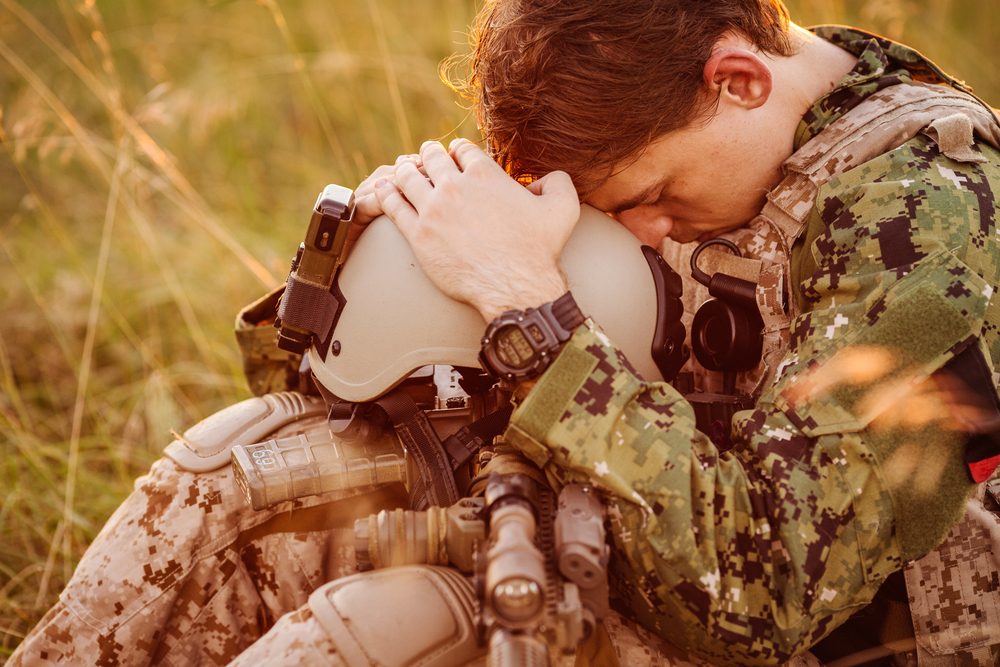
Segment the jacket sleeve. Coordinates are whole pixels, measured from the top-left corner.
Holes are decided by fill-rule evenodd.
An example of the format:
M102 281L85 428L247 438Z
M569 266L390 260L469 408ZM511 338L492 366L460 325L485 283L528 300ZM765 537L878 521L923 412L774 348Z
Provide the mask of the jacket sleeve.
M949 426L945 415L919 410L932 376L964 349L986 350L981 336L993 285L962 259L979 211L956 208L955 198L969 193L933 191L950 178L924 168L925 182L884 180L898 165L875 165L880 183L855 173L858 182L835 182L820 192L810 242L812 270L800 284L809 309L793 322L790 347L775 382L752 410L737 414L732 428L736 447L722 454L695 426L692 408L669 384L644 382L595 323L583 325L514 413L506 436L557 482L588 479L606 491L612 513L613 575L623 603L644 625L678 645L706 657L737 664L776 664L812 645L869 600L887 575L934 545L958 516L971 487L961 463L964 435Z

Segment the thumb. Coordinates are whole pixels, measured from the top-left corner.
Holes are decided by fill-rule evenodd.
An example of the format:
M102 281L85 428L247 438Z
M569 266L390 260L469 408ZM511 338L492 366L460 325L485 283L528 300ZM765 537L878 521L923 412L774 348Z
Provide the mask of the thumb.
M580 214L580 204L578 194L569 175L562 171L553 171L527 185L527 189L537 196L548 200L549 205L553 210L565 213L567 217L575 222Z
M566 172L557 170L549 173L536 180L533 181L526 186L529 191L536 195L543 196L552 195L563 196L570 194L576 199L576 193L575 188L570 177Z

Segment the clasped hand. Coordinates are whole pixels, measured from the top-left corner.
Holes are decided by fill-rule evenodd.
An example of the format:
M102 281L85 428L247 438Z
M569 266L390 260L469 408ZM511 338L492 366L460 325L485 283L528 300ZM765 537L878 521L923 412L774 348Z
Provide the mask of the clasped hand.
M447 152L438 141L424 142L418 155L401 156L393 166L381 166L356 190L356 221L365 224L382 212L391 219L409 243L423 270L442 292L477 308L487 322L508 309L534 307L562 296L567 288L557 261L579 217L580 206L573 184L565 172L552 172L524 187L511 178L476 145L465 139L454 139Z

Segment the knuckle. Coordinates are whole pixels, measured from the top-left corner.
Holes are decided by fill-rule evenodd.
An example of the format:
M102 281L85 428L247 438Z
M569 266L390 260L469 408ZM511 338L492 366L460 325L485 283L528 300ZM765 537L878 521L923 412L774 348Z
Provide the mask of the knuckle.
M476 174L483 173L486 169L487 165L482 160L476 159L468 159L465 163L464 171ZM462 154L462 158L469 158L472 154Z
M448 207L455 205L461 197L462 189L457 181L449 178L444 180L440 183L435 185L436 196L434 200L437 205L437 209L442 210Z
M416 165L411 162L404 162L395 168L395 177L404 183L411 182L416 177L423 178L416 166Z
M568 185L572 185L572 181L571 178L567 172L560 170L555 170L548 175L548 178L553 185L563 188Z
M392 167L384 165L382 165L369 174L358 186L355 190L356 197L360 197L368 195L374 192L376 181L382 178L387 178L392 176Z
M455 179L448 175L439 175L434 182L435 189L439 191L440 194L446 197L454 196L457 185Z

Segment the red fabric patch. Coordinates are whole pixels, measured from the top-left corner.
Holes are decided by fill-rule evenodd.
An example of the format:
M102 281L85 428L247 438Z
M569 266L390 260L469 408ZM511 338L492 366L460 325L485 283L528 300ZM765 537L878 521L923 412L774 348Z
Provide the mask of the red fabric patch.
M980 483L986 481L1000 465L1000 454L978 461L968 463L969 470L975 483Z

